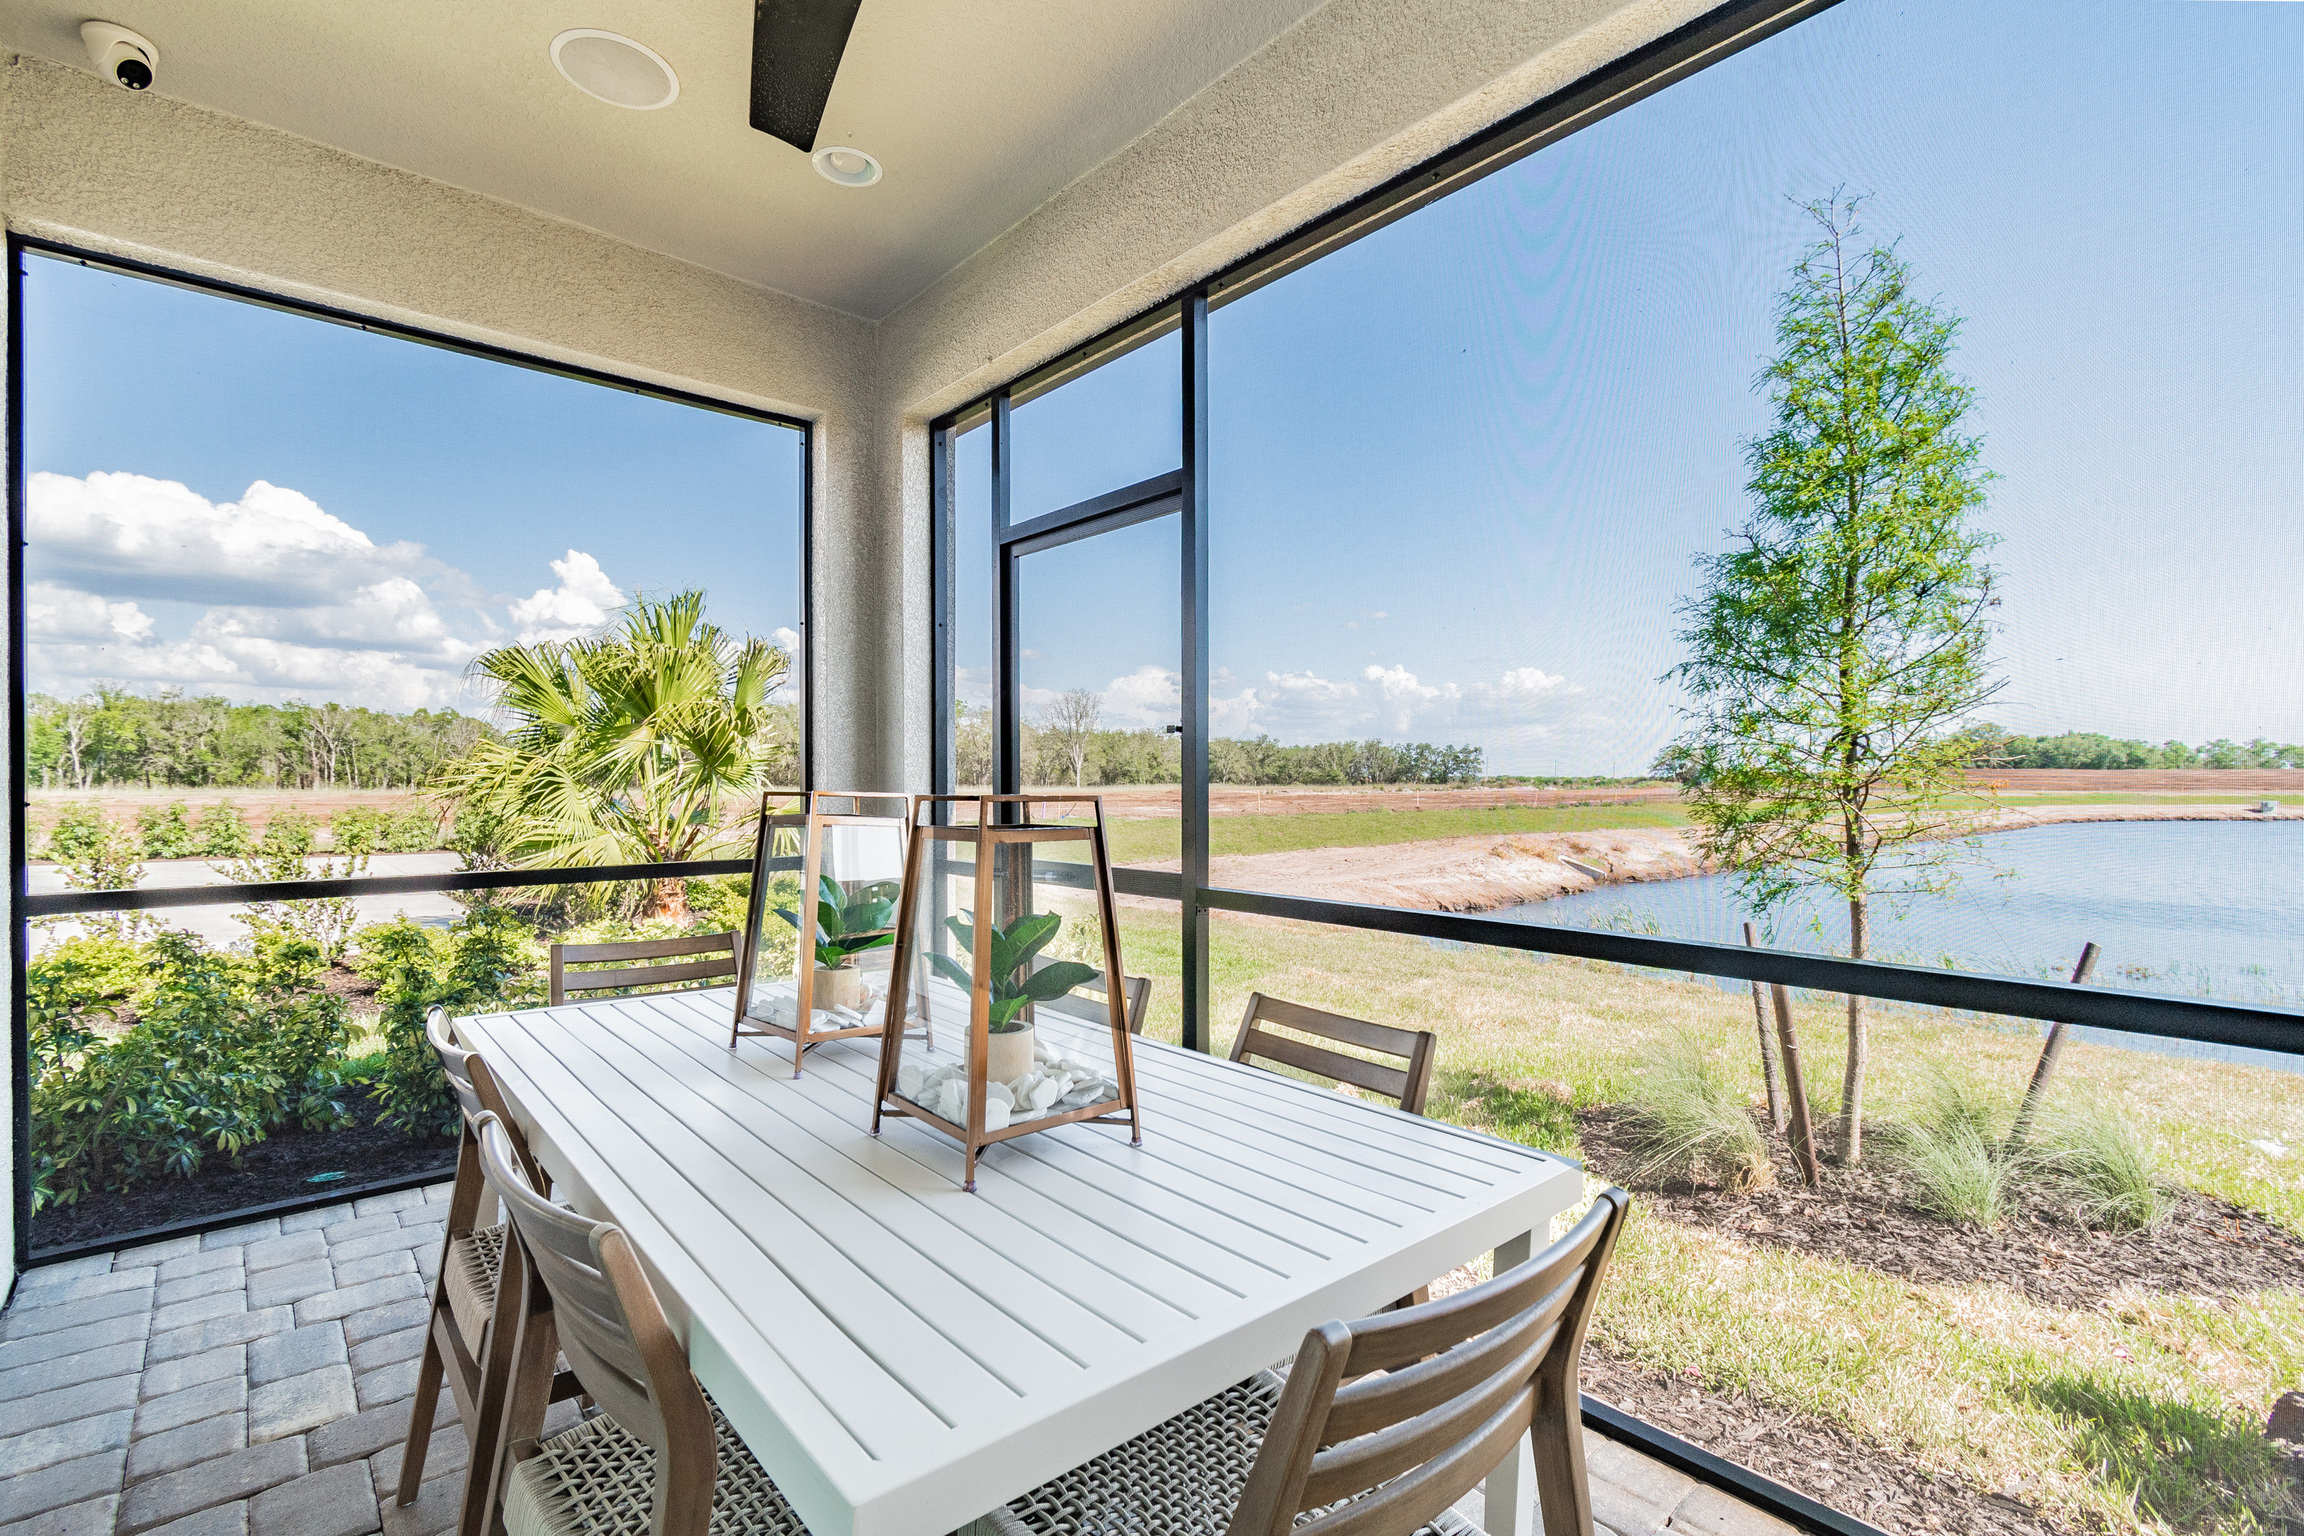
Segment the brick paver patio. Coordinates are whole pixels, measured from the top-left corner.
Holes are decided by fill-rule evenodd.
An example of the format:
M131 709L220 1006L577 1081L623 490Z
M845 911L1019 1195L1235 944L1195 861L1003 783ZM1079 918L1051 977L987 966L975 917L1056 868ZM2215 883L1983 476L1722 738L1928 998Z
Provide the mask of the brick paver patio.
M450 1396L444 1391L421 1497L405 1509L392 1502L450 1187L446 1183L29 1270L0 1319L0 1530L12 1536L364 1536L432 1536L454 1524L467 1451Z
M0 1320L0 1536L435 1536L455 1523L467 1448L450 1396L443 1390L421 1496L405 1509L393 1502L450 1187L445 1183L28 1270ZM1628 1449L1587 1434L1595 1511L1603 1536L1793 1536L1791 1528ZM546 1430L573 1422L575 1403L560 1403ZM1460 1508L1478 1523L1477 1491Z

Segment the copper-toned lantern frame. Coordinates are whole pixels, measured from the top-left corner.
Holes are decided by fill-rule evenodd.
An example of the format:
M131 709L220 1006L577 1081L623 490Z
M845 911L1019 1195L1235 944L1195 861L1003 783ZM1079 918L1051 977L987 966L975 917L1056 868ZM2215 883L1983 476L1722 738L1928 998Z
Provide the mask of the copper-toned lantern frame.
M994 925L997 849L1046 842L1078 842L1085 831L1091 852L1091 877L1103 933L1104 975L1123 976L1101 796L1042 795L926 795L915 797L885 1010L872 1134L880 1135L884 1115L908 1115L961 1142L965 1150L964 1189L974 1193L976 1164L984 1146L1065 1124L1087 1122L1129 1126L1132 1144L1142 1144L1142 1131L1123 987L1106 988L1117 1097L989 1131L984 1126L988 1087L992 947L985 936ZM913 964L920 888L932 877L931 845L940 841L974 845L975 939L971 946L967 1124L955 1123L897 1095L895 1088L905 1031L884 1022L905 1019ZM1087 805L1095 817L1088 827L1033 822L1032 806ZM928 818L937 806L975 805L978 819L974 825L934 825ZM1021 818L1013 823L995 819L1011 813Z
M869 1020L861 1025L829 1030L814 1028L816 908L826 830L842 826L883 827L895 832L901 850L909 847L904 834L911 823L910 796L892 792L814 791L763 795L734 1003L730 1048L744 1037L776 1037L793 1042L793 1077L803 1076L805 1052L828 1040L879 1035L882 1025ZM750 1014L766 901L769 853L777 831L796 828L802 833L801 888L795 910L807 916L806 928L795 927L795 1016L791 1027ZM872 816L861 813L866 801L900 802L908 807L904 816ZM830 802L846 802L850 810L837 813L824 808ZM787 809L773 809L781 801Z

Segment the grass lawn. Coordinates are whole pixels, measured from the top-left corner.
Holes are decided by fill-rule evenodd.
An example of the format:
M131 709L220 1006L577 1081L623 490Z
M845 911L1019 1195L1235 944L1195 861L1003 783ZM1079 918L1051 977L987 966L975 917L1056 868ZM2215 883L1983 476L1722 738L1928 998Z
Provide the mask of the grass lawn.
M1288 852L1327 847L1364 847L1452 837L1685 826L1690 820L1680 806L1665 804L1539 806L1535 807L1213 816L1210 820L1212 854L1219 856ZM1173 819L1119 820L1111 832L1114 863L1142 863L1180 856L1180 822Z
M2267 1494L2261 1426L2273 1396L2304 1379L2304 1289L2210 1298L2133 1288L2092 1309L2057 1309L2001 1284L1917 1284L1856 1265L1743 1241L1645 1214L1638 1202L1594 1333L1619 1358L1698 1378L1706 1389L1817 1415L1992 1491L2008 1490L2078 1528L2260 1530ZM1760 1089L1749 994L1587 962L1438 946L1389 936L1217 916L1213 976L1220 1048L1251 989L1441 1035L1431 1113L1570 1156L1580 1155L1574 1111L1535 1085L1565 1084L1576 1107L1622 1100L1653 1050L1676 1030L1702 1038ZM2144 1130L2170 1176L2304 1232L2304 1158L2270 1159L2247 1143L2267 1137L2304 1148L2304 1079L2263 1069L2171 1058L2077 1042L2067 1045L2060 1091L2102 1094ZM1962 1072L2012 1102L2038 1049L2035 1034L1916 1010L1884 1010L1874 1021L1873 1114L1890 1120L1916 1103L1933 1068ZM1159 911L1129 908L1121 917L1129 970L1157 977L1148 1033L1173 1040L1178 1032L1176 923ZM1810 1081L1836 1097L1843 1015L1833 999L1799 1004Z

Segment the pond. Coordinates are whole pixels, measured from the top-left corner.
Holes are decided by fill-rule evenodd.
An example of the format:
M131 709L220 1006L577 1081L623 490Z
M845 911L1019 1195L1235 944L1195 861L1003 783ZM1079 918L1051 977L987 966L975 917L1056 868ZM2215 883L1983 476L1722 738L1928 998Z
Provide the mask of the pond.
M2304 1006L2304 820L2072 823L1987 835L1951 895L1875 906L1873 958L2026 978L2067 977L2085 942L2099 944L2097 983L2124 988L2290 1007ZM1731 876L1710 875L1662 882L1604 887L1489 914L1532 922L1738 943L1748 911ZM1762 926L1763 943L1784 948L1845 953L1848 916L1837 901L1810 901L1781 909ZM2304 1061L2271 1053L2154 1040L2148 1048L2304 1070ZM2141 1045L2141 1039L2083 1030L2084 1037Z

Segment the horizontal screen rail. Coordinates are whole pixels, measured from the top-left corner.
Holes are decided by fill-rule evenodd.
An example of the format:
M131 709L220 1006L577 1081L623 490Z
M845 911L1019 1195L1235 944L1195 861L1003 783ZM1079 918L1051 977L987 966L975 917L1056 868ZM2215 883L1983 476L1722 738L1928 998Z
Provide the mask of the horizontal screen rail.
M265 882L125 890L119 889L27 894L22 897L24 917L35 918L206 905L305 900L749 874L754 866L748 858L607 866L455 872L431 874ZM798 857L770 860L770 870L800 869Z
M1920 966L1461 915L1229 889L1202 889L1198 900L1206 908L1531 952L1558 954L1654 969L1793 986L1812 991L1844 994L2304 1056L2304 1011L2107 989L2069 983L1972 974Z

